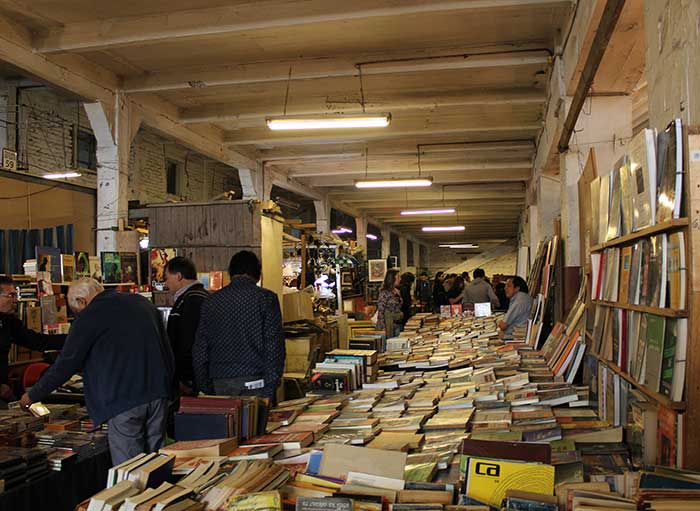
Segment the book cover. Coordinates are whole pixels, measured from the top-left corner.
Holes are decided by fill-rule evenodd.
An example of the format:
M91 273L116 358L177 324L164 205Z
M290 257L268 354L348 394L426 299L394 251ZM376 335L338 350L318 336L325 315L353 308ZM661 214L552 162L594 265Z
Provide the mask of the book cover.
M629 144L629 150L631 181L633 187L634 221L634 230L637 231L655 224L656 200L656 137L653 129L645 129L634 135Z
M599 213L600 205L600 177L596 177L590 184L590 199L591 215L590 238L590 245L592 246L597 245L600 241L599 236L600 226L600 217Z
M664 466L675 466L677 455L677 415L675 411L660 405L658 409L657 450L657 464Z
M101 255L103 283L119 283L122 277L121 261L119 252L102 252Z
M223 271L211 271L210 274L210 290L215 291L222 289L223 285Z
M614 239L620 236L621 226L621 192L620 173L613 170L610 174L610 187L608 227L606 237L606 241Z
M686 364L687 338L687 318L681 318L675 319L667 318L666 325L661 376L660 392L668 397L673 401L682 401L684 388Z
M473 457L469 459L466 474L466 495L470 497L497 507L500 506L508 490L521 490L544 495L552 495L554 491L554 467L550 465L486 458Z
M667 254L667 291L665 304L670 308L680 310L685 309L686 303L686 278L685 255L685 238L683 232L675 232L668 235Z
M37 246L35 249L35 255L37 263L37 272L48 272L53 283L61 283L61 256L59 248Z
M89 256L89 269L90 277L96 280L101 281L102 279L101 256Z
M628 289L628 299L626 303L633 305L638 305L640 302L640 292L642 253L642 244L639 241L632 246L632 255L630 267Z
M656 222L661 223L679 217L683 166L683 149L681 119L676 119L668 125L666 129L658 134L657 143L658 152L657 157L657 201Z
M282 501L279 491L266 491L268 492L251 493L240 495L234 495L228 499L224 507L225 511L282 511Z
M629 296L628 295L630 283L630 272L632 264L632 258L633 246L627 246L622 248L621 253L621 266L619 284L619 288L618 301L622 303L628 303Z
M634 229L634 194L631 176L628 156L624 155L615 165L613 172L619 173L620 191L620 235L623 236L632 233Z
M65 254L60 254L61 266L61 282L66 283L74 282L75 277L75 260L73 255Z
M121 278L120 282L127 283L138 283L137 274L137 254L130 252L120 252L121 272Z
M646 361L645 384L653 391L658 393L661 379L661 370L663 358L665 327L665 318L647 313L646 350Z
M299 496L296 500L296 511L353 511L353 501L349 498L335 498L331 497L323 498L316 498Z
M610 205L610 187L611 183L610 174L600 177L599 209L599 226L598 241L600 242L607 241Z
M76 278L91 277L90 267L89 254L86 252L74 252L75 268L75 274Z
M177 250L172 248L153 248L150 252L150 264L151 268L150 273L151 288L159 291L165 290L165 266L167 265L168 261L177 256Z

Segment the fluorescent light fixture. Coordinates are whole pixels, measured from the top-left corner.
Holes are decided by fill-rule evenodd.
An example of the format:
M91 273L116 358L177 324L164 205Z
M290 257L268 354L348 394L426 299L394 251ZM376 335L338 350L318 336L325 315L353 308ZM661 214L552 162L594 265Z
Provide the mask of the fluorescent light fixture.
M366 238L371 240L375 241L379 238L375 235L371 234L366 234Z
M466 249L479 248L479 244L464 243L466 244L440 244L439 246L440 248L461 249Z
M78 172L76 172L72 171L72 172L44 174L42 178L49 179L59 179L79 177L82 175Z
M387 113L383 114L330 115L308 116L294 116L272 117L266 119L267 127L272 130L296 130L329 129L366 128L374 128L387 127L391 121L391 115Z
M149 246L149 237L146 236L146 237L140 239L139 244L141 249L147 249Z
M457 231L464 231L466 226L425 226L421 228L423 232L436 232Z
M349 234L353 232L352 230L346 227L342 226L339 227L331 231L334 234Z
M457 211L453 208L444 208L440 209L431 209L415 210L411 210L401 211L401 216L414 215L427 215L448 214L452 214Z
M360 189L377 188L393 188L416 187L427 187L431 186L433 181L432 177L428 177L424 178L404 179L374 180L359 180L355 182L355 186Z

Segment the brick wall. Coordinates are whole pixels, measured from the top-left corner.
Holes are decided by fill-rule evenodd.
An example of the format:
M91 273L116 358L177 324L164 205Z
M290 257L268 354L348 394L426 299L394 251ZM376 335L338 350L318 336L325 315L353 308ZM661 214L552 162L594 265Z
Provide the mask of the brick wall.
M232 189L236 190L238 197L242 196L237 171L233 168L206 158L170 140L164 138L142 127L136 136L132 145L129 163L129 201L137 200L143 204L162 202L172 200L203 201ZM79 129L91 131L87 115L79 102L45 88L23 88L17 91L18 117L18 130L7 129L7 147L13 148L16 139L20 168L38 176L51 172L61 172L77 169L74 154L74 130ZM181 169L182 180L181 195L167 194L166 161L175 161ZM71 179L72 183L96 187L96 171L80 169L83 176ZM7 103L7 111L11 111L16 88L0 89L0 94Z

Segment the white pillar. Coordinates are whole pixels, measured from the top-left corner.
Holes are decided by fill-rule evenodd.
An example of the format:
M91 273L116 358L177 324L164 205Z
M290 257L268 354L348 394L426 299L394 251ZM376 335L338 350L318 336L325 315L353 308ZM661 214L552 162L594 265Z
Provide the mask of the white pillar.
M414 240L413 242L412 240L413 246L413 256L414 262L413 260L414 265L417 269L421 267L420 254L420 246L419 242Z
M558 178L543 175L539 177L538 186L538 229L539 233L542 238L553 236L554 232L553 224L555 219L560 216L561 210L560 196L561 192L560 182Z
M402 272L405 272L408 266L408 254L407 247L408 241L406 236L400 236L399 239L400 250L399 259L399 264Z
M367 253L367 219L366 215L362 215L355 217L356 229L356 234L357 244L363 251L366 257Z
M386 226L382 228L382 259L386 259L390 254L391 249L390 242L390 237L391 235L389 227Z
M97 252L127 250L121 243L118 228L121 222L124 226L128 221L128 193L129 159L131 143L140 123L136 116L131 115L132 104L119 93L114 108L114 122L109 122L109 107L100 103L88 103L84 106L97 142L97 235L96 240ZM131 243L125 243L130 248Z
M529 243L530 251L529 249L530 267L533 263L537 254L538 245L540 241L540 234L538 229L539 223L538 205L532 205L528 207L529 227Z
M318 233L325 234L330 234L330 203L326 200L315 200L314 204L316 212L316 229Z
M242 187L243 199L259 199L265 201L270 200L273 180L269 172L261 164L254 168L238 168L239 178Z

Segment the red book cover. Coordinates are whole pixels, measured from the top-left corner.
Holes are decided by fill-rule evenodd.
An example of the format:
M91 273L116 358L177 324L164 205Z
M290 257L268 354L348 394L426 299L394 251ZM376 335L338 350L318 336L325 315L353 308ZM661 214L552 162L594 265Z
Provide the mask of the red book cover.
M676 423L677 419L677 414L672 410L661 405L658 410L657 453L657 464L663 466L675 466L677 459L677 427Z
M233 409L239 409L242 403L240 398L199 397L182 396L180 400L180 406L179 411L182 413L219 413Z
M216 291L222 289L223 285L223 271L211 271L210 274L210 291Z

